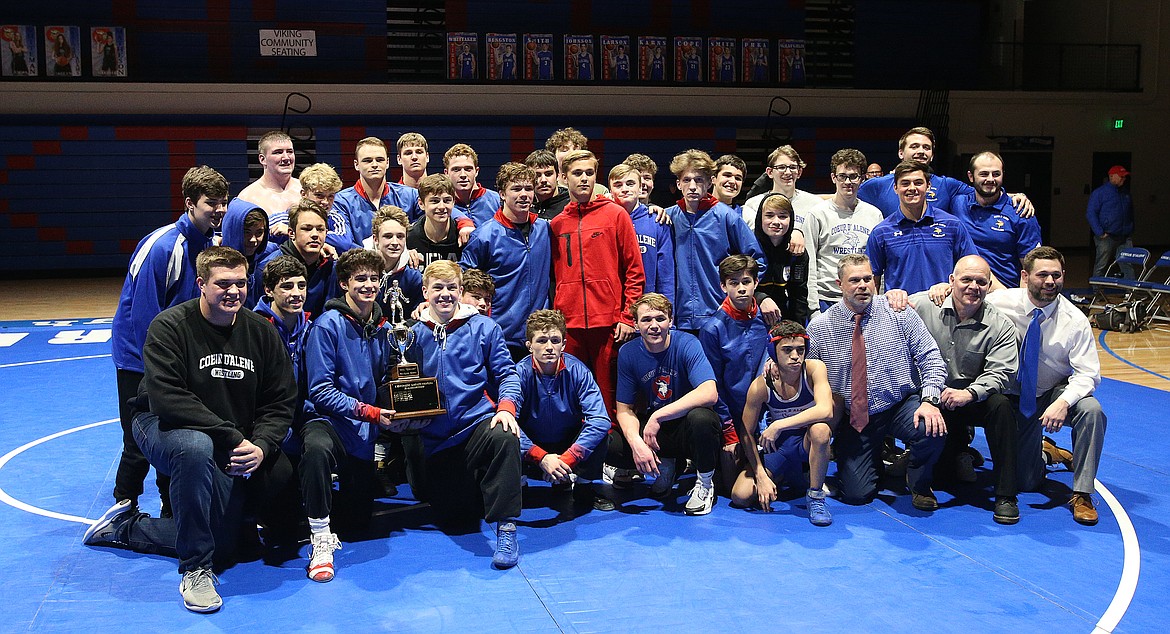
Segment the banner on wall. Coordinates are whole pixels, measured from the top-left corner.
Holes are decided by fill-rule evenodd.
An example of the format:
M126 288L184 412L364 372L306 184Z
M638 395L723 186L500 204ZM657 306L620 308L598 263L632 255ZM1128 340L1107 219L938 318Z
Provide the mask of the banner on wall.
M81 77L81 70L80 53L81 49L80 30L79 26L47 26L45 30L45 52L46 76L53 77Z
M595 73L593 35L564 35L565 79L572 81L592 81L596 79Z
M524 80L549 81L554 80L554 54L552 50L552 34L524 34L525 60Z
M127 77L125 28L121 27L91 27L91 59L92 73L94 77Z
M805 41L796 39L780 39L778 43L779 58L778 63L780 79L780 84L786 86L803 86L805 82Z
M668 78L667 71L667 41L665 37L653 36L639 36L638 41L639 79L643 81L664 81Z
M769 40L757 38L743 38L742 43L742 77L744 82L751 83L769 83L771 79L769 60Z
M674 38L675 81L687 83L699 83L703 81L702 65L703 43L702 38L694 37L679 36Z
M30 25L2 25L0 29L0 70L0 76L11 77L30 77L37 76L39 65L37 27Z
M710 79L711 83L733 83L737 80L736 42L735 38L717 37L709 37L708 42L709 66Z
M448 62L448 78L455 80L473 80L478 79L478 34L471 32L449 32L447 36Z
M259 36L260 56L265 57L317 57L317 38L314 30L291 29L259 29Z
M633 67L630 54L630 38L626 36L610 36L602 35L599 40L604 57L604 61L601 71L601 78L606 81L630 81L633 77Z
M517 34L510 34L488 33L486 37L486 47L488 70L488 79L495 81L515 81L518 77Z

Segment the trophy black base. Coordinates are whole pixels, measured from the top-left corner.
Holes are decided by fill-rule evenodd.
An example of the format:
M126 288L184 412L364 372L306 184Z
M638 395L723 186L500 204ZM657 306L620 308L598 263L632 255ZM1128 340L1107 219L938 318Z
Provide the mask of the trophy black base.
M391 380L385 384L387 392L388 401L385 407L395 411L394 419L431 417L447 413L441 404L437 381L433 376L407 379Z

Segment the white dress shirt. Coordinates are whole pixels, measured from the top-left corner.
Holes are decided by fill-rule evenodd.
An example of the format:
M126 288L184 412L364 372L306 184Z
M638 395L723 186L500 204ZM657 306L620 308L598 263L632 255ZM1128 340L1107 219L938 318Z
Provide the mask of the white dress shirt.
M1086 316L1062 295L1057 300L1043 309L1043 318L1040 325L1042 344L1040 351L1037 384L1037 397L1068 379L1068 386L1060 398L1072 407L1081 399L1092 394L1101 381L1100 364L1091 327ZM1021 345L1034 311L1038 307L1033 304L1026 288L1009 288L988 294L986 300L1011 320L1017 329L1017 338ZM1018 381L1013 387L1014 393L1019 393Z

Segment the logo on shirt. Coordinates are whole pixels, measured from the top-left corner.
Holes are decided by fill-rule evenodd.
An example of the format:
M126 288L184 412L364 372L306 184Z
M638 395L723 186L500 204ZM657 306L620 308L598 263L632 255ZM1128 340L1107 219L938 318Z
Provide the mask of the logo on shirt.
M672 395L671 383L669 375L660 374L654 383L656 398L663 401L669 400Z
M938 224L932 226L932 236L938 238L947 237L944 231L945 225L936 225Z
M1006 231L1006 226L1007 219L1001 215L997 215L993 217L993 224L992 222L991 230L1003 232Z
M240 380L244 378L244 372L241 370L234 370L217 367L212 369L210 374L213 378L233 380Z

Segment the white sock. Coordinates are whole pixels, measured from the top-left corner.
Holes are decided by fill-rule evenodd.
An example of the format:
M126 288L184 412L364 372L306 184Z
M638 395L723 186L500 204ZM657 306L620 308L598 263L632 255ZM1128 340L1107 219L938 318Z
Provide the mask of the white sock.
M713 488L713 478L714 470L710 471L704 472L698 472L697 475L699 482L706 488Z
M331 533L330 526L330 518L327 516L323 518L308 518L310 528L312 535L327 534Z

